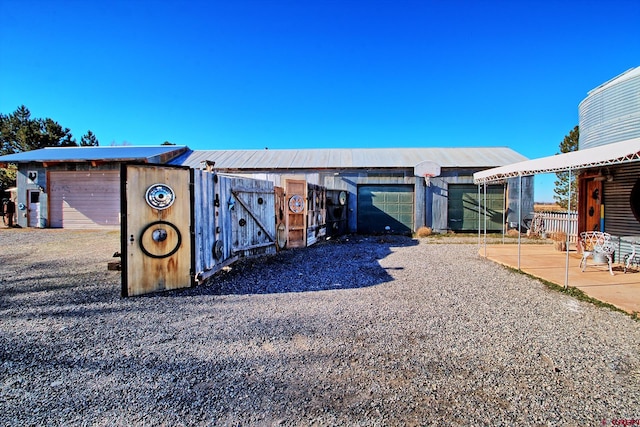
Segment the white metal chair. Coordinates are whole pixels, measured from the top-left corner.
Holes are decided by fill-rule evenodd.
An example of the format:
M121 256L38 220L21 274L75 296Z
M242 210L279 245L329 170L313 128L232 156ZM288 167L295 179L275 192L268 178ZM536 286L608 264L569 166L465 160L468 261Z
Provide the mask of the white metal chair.
M636 267L640 266L640 254L636 254L636 247L640 242L638 241L631 242L632 252L625 255L624 258L624 273L626 274L627 270L632 266L630 265L635 265Z
M607 258L608 266L610 274L614 275L612 270L613 254L615 252L615 248L611 241L611 235L608 233L596 231L589 232L581 232L579 242L582 252L582 258L580 262L580 267L582 267L582 272L584 272L587 266L587 261L588 257L603 256Z

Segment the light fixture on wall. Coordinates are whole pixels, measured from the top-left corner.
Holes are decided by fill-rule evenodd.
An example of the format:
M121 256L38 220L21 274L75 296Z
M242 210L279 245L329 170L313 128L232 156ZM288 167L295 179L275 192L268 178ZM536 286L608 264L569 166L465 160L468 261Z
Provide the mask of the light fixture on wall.
M600 182L604 181L608 182L612 182L613 180L613 176L610 172L608 168L604 171L607 173L603 173L602 168L598 173L598 175L594 177L594 181Z

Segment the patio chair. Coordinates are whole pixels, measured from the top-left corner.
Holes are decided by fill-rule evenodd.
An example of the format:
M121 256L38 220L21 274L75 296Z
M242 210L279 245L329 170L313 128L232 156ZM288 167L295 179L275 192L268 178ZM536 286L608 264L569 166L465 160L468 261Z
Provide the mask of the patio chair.
M612 270L613 254L615 252L615 248L611 241L611 235L608 233L596 231L592 231L590 232L581 232L579 242L582 252L582 258L580 262L580 267L582 267L582 272L584 272L587 266L587 259L591 256L596 264L600 264L602 262L598 262L597 258L606 257L610 274L614 275Z

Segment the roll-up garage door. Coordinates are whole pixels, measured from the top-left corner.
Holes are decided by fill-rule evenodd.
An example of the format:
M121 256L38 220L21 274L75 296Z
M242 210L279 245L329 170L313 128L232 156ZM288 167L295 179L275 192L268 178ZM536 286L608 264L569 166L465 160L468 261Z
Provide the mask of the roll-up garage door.
M398 234L412 234L414 221L414 185L362 185L358 187L357 216L358 232L365 234L389 233Z
M478 230L479 220L480 220L480 228L484 230L484 212L485 208L484 199L484 191L481 187L480 199L482 203L478 207L478 186L471 184L450 184L448 190L448 210L449 228L454 231L470 232ZM504 190L502 185L496 186L487 186L486 197L487 219L487 231L501 231L502 225L504 206ZM480 211L480 218L477 212Z
M50 171L49 176L49 226L55 228L86 229L108 227L120 227L120 188L119 171Z

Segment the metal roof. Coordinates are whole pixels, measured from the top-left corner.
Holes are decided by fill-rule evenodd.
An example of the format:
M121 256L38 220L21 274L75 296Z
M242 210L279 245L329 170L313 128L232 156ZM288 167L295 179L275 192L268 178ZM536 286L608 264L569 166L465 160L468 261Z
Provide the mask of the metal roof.
M640 138L628 140L587 149L525 161L474 173L474 183L478 184L499 181L505 178L520 176L527 176L544 173L550 173L604 166L640 161Z
M526 160L524 156L506 147L469 147L465 148L391 148L345 149L251 150L196 150L187 152L169 162L169 164L187 166L198 169L205 161L215 162L214 169L227 170L324 169L365 168L408 168L427 160L432 161L443 167L462 167L481 168L500 166Z
M164 156L173 154L173 157L187 150L187 146L172 146L165 145L161 146L127 146L85 147L49 147L41 149L22 152L4 156L0 156L0 162L22 163L29 162L73 162L96 161L136 161L147 162L159 156Z

